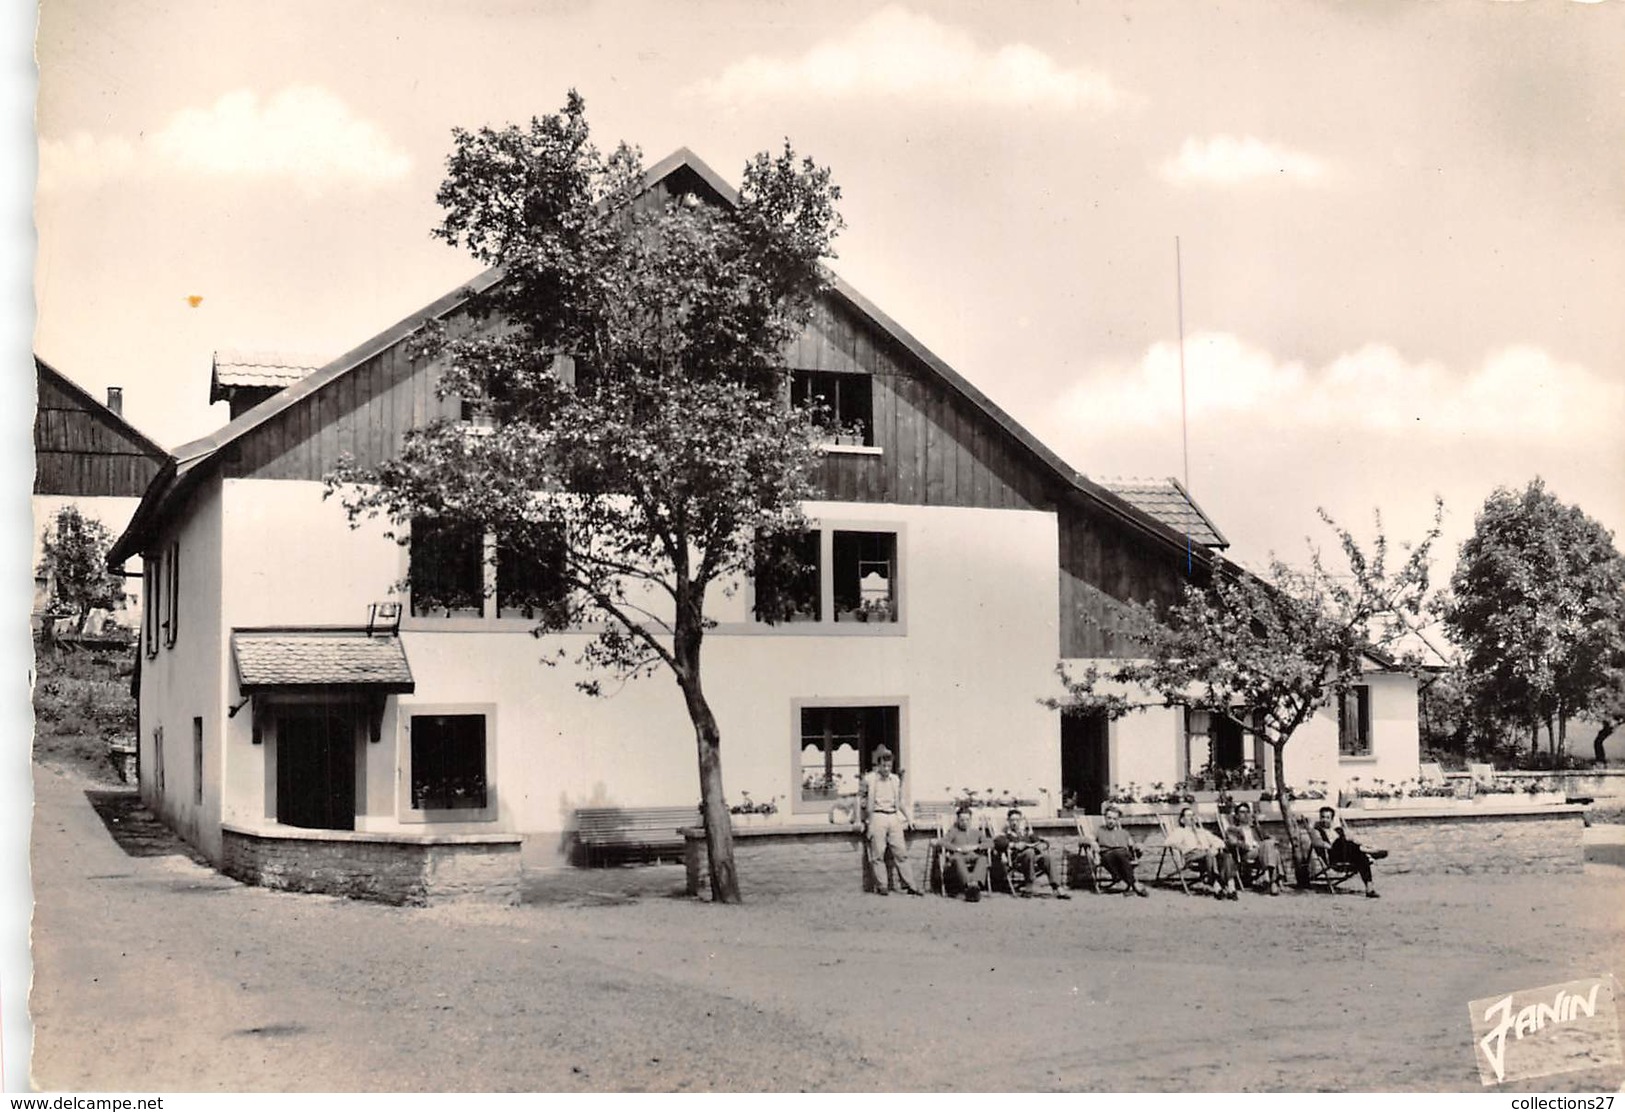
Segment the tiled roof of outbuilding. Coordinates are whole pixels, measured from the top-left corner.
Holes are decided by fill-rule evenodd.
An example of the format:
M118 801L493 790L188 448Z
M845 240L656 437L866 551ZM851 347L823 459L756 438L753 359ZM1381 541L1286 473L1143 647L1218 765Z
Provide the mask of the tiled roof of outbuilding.
M1098 480L1100 484L1136 508L1152 516L1164 524L1187 535L1194 541L1212 548L1225 548L1228 543L1212 522L1177 481L1171 478L1163 480L1128 479Z
M324 632L250 631L234 630L232 643L242 694L272 689L363 686L398 693L411 693L415 684L402 644L397 636L351 632Z
M216 351L214 355L211 376L210 403L225 398L228 389L238 387L285 387L307 376L324 365L325 361L315 356L277 352Z

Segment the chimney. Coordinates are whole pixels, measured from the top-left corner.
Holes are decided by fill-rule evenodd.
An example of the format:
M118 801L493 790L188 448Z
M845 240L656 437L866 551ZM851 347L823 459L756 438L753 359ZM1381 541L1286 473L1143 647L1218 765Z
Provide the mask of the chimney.
M107 389L107 407L114 415L122 416L122 387L110 385Z

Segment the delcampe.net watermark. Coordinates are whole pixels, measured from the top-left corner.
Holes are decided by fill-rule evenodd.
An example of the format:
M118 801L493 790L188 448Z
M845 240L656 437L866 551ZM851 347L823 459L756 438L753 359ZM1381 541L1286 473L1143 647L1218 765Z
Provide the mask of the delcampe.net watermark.
M1583 1069L1622 1064L1616 986L1612 976L1604 975L1476 1000L1469 1003L1479 1076L1485 1086Z

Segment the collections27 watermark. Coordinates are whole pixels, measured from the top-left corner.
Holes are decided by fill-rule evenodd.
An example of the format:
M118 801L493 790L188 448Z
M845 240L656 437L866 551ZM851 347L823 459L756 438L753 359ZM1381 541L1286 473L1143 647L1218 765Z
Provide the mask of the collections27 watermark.
M1604 975L1486 998L1469 1003L1479 1075L1483 1084L1490 1085L1582 1069L1622 1064L1616 986L1611 976Z

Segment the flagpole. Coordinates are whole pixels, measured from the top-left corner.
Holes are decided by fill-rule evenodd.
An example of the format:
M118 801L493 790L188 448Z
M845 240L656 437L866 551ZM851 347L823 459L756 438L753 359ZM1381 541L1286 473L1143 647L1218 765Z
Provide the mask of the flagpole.
M1188 441L1186 385L1185 350L1183 319L1182 281L1182 263L1179 237L1176 235L1176 296L1178 319L1180 380L1183 481L1188 492L1190 488L1188 457Z

